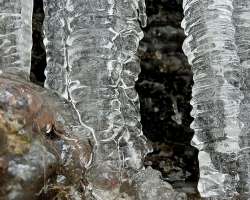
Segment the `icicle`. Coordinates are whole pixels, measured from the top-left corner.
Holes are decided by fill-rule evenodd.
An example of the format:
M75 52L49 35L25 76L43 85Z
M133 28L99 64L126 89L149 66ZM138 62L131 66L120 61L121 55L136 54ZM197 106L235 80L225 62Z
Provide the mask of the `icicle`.
M236 44L238 48L238 55L239 55L242 68L242 85L241 89L244 95L244 98L241 103L240 108L240 120L242 124L242 129L241 131L239 145L241 149L238 157L239 191L241 199L249 199L250 197L250 142L249 144L250 130L249 118L250 110L250 87L249 83L250 71L250 53L249 55L250 45L250 2L246 0L234 0L234 14L233 12L234 19L234 23L236 30L235 39L236 37Z
M76 1L70 0L45 0L44 4L45 14L45 21L44 25L45 37L45 43L47 54L46 87L55 90L62 96L71 101L78 113L79 119L84 127L88 127L92 132L95 145L95 150L92 164L87 173L88 179L90 183L88 187L92 194L97 199L115 199L118 191L121 184L127 181L139 170L143 167L143 158L150 150L143 135L140 120L138 95L134 87L140 70L139 60L136 54L139 43L143 36L139 21L144 27L146 23L145 4L144 0L127 0L80 0Z
M238 195L238 186L239 174L237 168L238 156L243 149L241 143L241 130L240 123L238 119L240 111L240 103L243 97L240 88L241 67L239 58L237 54L237 48L235 42L235 29L233 23L233 0L187 0L183 2L185 16L182 24L188 37L184 42L183 49L188 58L193 70L194 76L193 98L191 102L193 107L192 114L194 121L191 126L196 131L191 143L199 149L200 175L200 180L198 186L199 191L202 197L209 197L217 199L230 199Z
M29 76L31 64L32 33L32 18L33 4L33 0L2 0L0 3L0 69L2 72L7 71L15 74L20 72L21 74L24 72Z

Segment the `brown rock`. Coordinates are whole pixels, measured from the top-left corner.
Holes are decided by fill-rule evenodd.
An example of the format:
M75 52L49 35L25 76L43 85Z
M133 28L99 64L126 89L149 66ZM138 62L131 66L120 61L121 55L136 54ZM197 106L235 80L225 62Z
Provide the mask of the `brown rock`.
M83 198L81 189L83 180L85 167L90 161L92 154L92 149L91 144L83 135L88 130L84 130L75 118L74 109L67 103L56 95L38 86L32 84L18 77L11 75L1 75L0 80L0 177L0 200L18 200L49 199L58 196L63 199L70 199Z

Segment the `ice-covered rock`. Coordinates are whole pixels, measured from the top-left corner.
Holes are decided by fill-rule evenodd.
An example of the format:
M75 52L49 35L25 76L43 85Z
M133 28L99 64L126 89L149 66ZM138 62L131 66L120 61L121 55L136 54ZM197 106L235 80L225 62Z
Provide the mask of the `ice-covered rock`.
M135 188L136 194L136 200L185 200L187 199L186 194L175 191L170 184L166 182L161 179L161 174L159 171L155 170L150 167L146 168L148 169L142 170L135 176L134 181Z

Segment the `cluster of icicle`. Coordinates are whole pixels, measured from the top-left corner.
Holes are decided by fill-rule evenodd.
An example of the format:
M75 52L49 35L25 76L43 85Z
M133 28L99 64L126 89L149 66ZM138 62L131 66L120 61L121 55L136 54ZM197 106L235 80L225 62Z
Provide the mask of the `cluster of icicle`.
M188 57L189 62L192 66L194 76L193 97L191 102L193 109L191 113L194 118L191 127L196 131L192 141L193 145L199 149L200 175L200 180L198 186L199 191L202 197L207 197L217 199L250 199L250 151L249 147L250 125L249 121L250 105L250 89L249 80L250 66L249 57L250 53L249 49L250 45L250 2L246 0L186 0L183 2L184 14L185 16L182 25L187 36L183 46L183 50Z
M143 169L143 158L151 149L142 133L140 121L138 96L134 88L140 69L139 60L136 54L139 42L143 35L140 25L145 26L146 21L145 4L143 0L48 0L44 2L45 16L44 30L45 34L45 44L47 53L46 86L49 90L54 90L67 100L62 111L63 116L57 116L60 123L64 124L67 131L67 135L73 142L77 136L77 149L82 150L81 142L86 142L90 139L94 146L91 162L84 160L83 152L79 153L80 162L86 173L88 183L82 183L86 199L91 200L150 200L183 199L186 195L176 193L171 186L160 178L160 173L150 168ZM0 55L0 69L2 74L1 78L10 78L23 76L27 78L30 74L32 38L32 22L33 0L1 0L0 5L0 14L1 18L0 29L1 34ZM54 96L56 107L63 104ZM70 107L68 103L74 108L74 116ZM71 199L82 199L74 196L79 195L73 195ZM65 155L61 155L62 161Z
M166 188L157 175L155 180L156 185L151 189L144 180L142 184L135 180L144 179L138 174L143 174L143 160L145 156L151 149L142 133L142 128L140 122L140 111L138 95L135 89L135 82L140 72L139 58L136 56L139 42L143 37L141 26L146 26L145 2L141 0L45 0L44 5L45 14L44 29L45 37L44 42L47 54L47 67L45 72L46 78L45 87L56 91L71 102L78 114L79 120L86 131L82 132L90 136L95 147L92 163L87 168L86 174L89 184L87 189L93 197L88 196L87 199L107 200L118 199L121 188L125 188L133 181L137 182L136 186L138 191L141 189L145 193L135 199L156 200L171 198L175 199L173 191ZM132 197L123 197L119 198L128 200Z
M32 21L33 1L29 0L2 0L0 3L0 71L7 71L15 73L23 71L28 74L30 70L31 62L32 35Z

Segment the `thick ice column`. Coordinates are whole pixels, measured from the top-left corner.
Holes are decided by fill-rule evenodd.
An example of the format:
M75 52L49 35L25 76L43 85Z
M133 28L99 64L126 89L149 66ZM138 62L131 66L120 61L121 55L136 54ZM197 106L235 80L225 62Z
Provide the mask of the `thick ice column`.
M233 0L187 0L183 2L184 14L185 16L182 24L188 37L184 42L183 49L188 58L189 62L192 66L194 76L193 97L191 103L193 107L192 114L194 120L191 126L196 132L191 143L199 149L200 177L198 188L202 197L212 197L215 199L230 199L238 195L237 186L239 178L237 166L238 155L242 149L241 140L242 142L240 123L238 119L240 111L240 104L243 97L240 89L240 82L241 70L240 63L235 42L235 29L233 23Z
M136 55L139 42L143 35L139 21L144 25L146 20L145 7L144 1L130 0L59 0L46 0L44 4L45 14L45 21L44 25L45 35L45 43L47 54L46 87L56 90L60 94L71 101L78 113L79 119L84 127L88 127L92 132L95 149L93 160L91 167L87 172L88 179L92 186L92 192L96 199L112 199L111 191L115 192L119 191L119 186L133 176L133 174L143 167L142 162L145 155L149 152L149 148L143 135L140 120L138 95L134 88L140 69L139 60Z
M241 199L250 199L250 148L249 150L250 144L250 125L249 121L250 115L250 81L249 83L250 77L250 1L246 0L234 0L234 14L233 12L234 19L234 23L236 30L235 36L237 48L238 48L238 53L240 60L242 68L242 85L241 89L244 95L244 98L241 103L240 108L240 120L242 124L242 128L240 136L240 140L239 144L241 150L238 156L238 160L239 186L239 192L241 196Z
M30 73L31 61L32 36L32 18L33 4L33 0L1 0L0 3L0 70L5 71L9 71L13 73L18 73L23 71L28 74Z
M56 91L62 96L68 99L68 95L67 90L69 69L66 44L66 40L69 34L67 27L67 21L68 16L65 10L66 4L66 0L61 0L55 1L57 0L48 1L44 0L44 10L45 14L44 25L44 36L45 34L44 42L46 49L47 66L45 70L46 79L45 82L45 87Z

